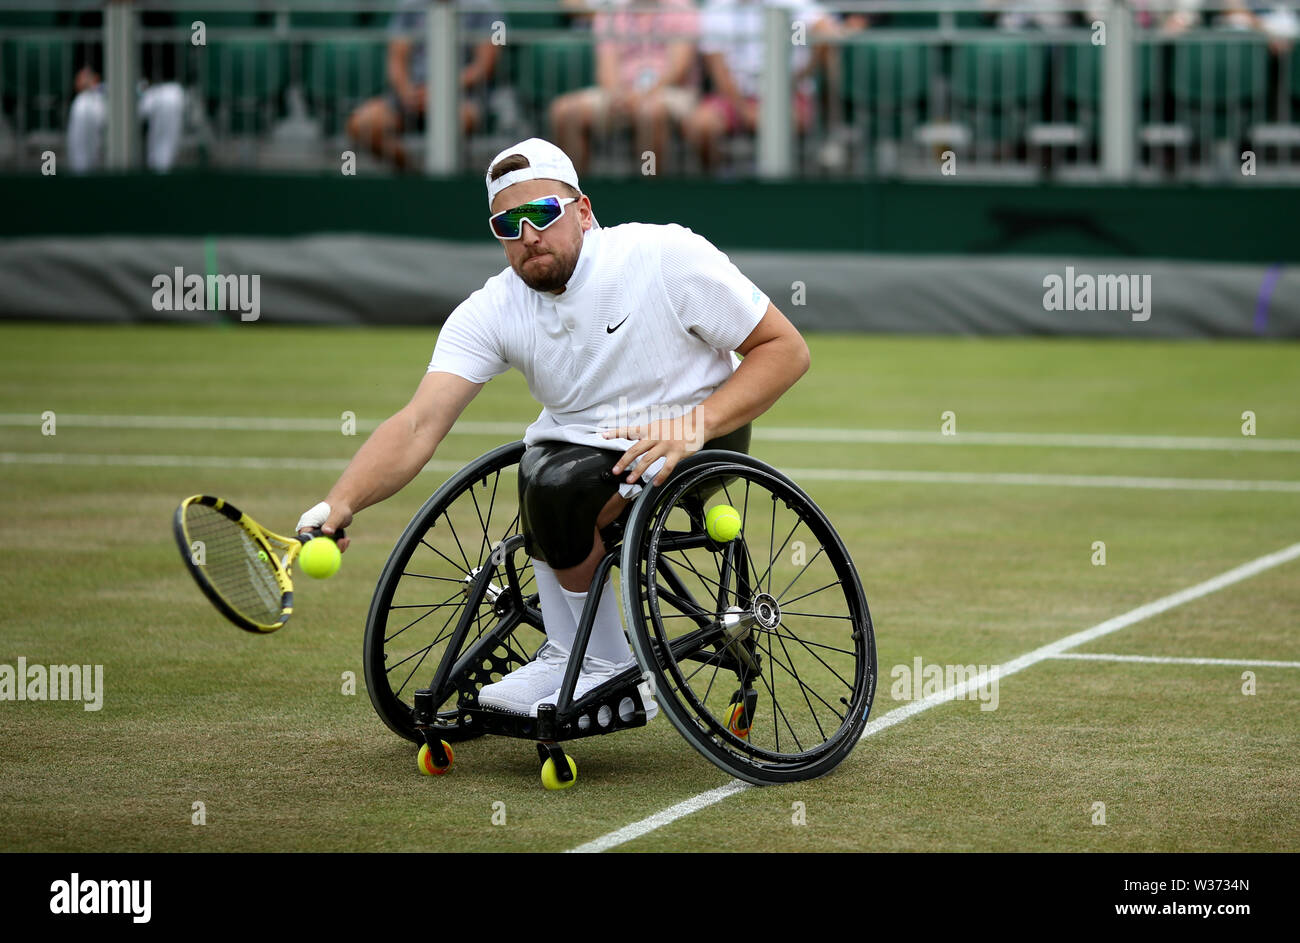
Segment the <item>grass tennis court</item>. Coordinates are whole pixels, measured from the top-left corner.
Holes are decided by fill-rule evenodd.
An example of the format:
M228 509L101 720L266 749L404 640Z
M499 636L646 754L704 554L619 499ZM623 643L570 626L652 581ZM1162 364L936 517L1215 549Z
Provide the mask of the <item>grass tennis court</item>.
M321 498L369 429L407 401L433 348L435 330L281 329L246 323L219 328L0 326L0 457L4 486L0 519L1 665L104 665L103 709L62 701L0 701L0 848L7 851L366 850L569 850L728 783L662 716L645 729L572 743L580 781L566 793L543 791L532 744L489 737L457 745L455 770L439 780L418 775L414 747L388 731L372 710L361 680L361 635L374 582L402 527L438 483L478 454L519 436L538 411L517 374L491 382L411 488L358 517L341 573L323 584L299 578L296 615L282 632L256 638L223 622L182 569L169 529L179 499L202 491L228 497L270 528L289 533L301 512ZM1300 541L1300 387L1295 344L1147 343L810 335L813 369L757 426L753 454L791 473L826 511L855 557L875 619L880 671L873 721L908 703L890 696L895 665L999 665ZM1201 851L1293 850L1300 838L1300 768L1293 749L1300 735L1300 559L1294 559L1082 645L1077 652L1231 663L1048 658L1000 681L995 711L969 699L936 706L864 738L835 774L797 785L746 789L620 845L618 850L1012 850ZM954 412L957 436L939 436L944 412ZM1242 436L1244 411L1254 413L1258 436ZM343 436L344 412L355 414L357 437ZM55 435L42 435L43 412L54 411ZM342 693L345 672L356 673L355 694ZM207 824L190 824L201 801Z

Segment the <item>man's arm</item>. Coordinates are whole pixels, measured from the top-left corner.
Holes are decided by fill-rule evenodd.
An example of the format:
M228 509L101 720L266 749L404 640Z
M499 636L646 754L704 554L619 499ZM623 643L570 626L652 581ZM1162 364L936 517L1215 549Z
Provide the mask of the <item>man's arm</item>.
M648 95L666 88L674 87L683 84L688 76L694 62L695 54L695 46L689 41L677 41L670 46L666 65L663 73L651 88L645 93Z
M489 40L484 40L475 47L471 61L463 67L460 76L461 86L465 89L471 89L478 85L487 83L491 77L497 62L500 48Z
M393 39L388 44L386 60L386 74L389 82L405 108L411 111L423 110L423 90L411 83L409 65L414 45L409 39Z
M641 455L640 469L645 469L662 456L666 462L653 482L658 485L665 481L683 457L701 448L706 442L735 430L762 414L808 370L811 361L807 345L797 330L771 302L758 324L737 350L744 359L732 376L681 420L650 423L644 426L611 430L605 433L605 438L630 438L638 440L621 457L612 470L619 475ZM637 473L634 469L627 480L633 482Z
M324 500L331 510L322 530L328 534L351 523L354 514L395 494L413 479L433 456L437 448L463 410L484 386L446 372L430 372L424 377L410 402L378 427L361 447ZM351 539L340 540L340 549L345 550Z

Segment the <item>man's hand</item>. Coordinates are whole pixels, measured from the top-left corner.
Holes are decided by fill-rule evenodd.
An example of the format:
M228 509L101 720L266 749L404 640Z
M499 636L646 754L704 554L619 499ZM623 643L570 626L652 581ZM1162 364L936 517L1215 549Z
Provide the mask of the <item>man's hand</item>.
M410 113L421 113L425 110L426 96L426 86L407 84L398 90L398 96L403 105L404 110Z
M634 483L650 471L658 460L664 460L652 482L657 486L663 484L684 457L701 449L709 437L706 433L703 412L697 407L679 419L662 420L635 426L627 426L606 430L603 434L606 439L621 438L635 440L635 444L622 455L611 471L617 476L630 469L626 482Z
M319 528L326 535L334 534L337 530L350 526L353 520L353 514L347 507L336 500L333 504L325 502L319 503L303 514L298 523L296 530L299 534ZM338 541L339 552L345 552L350 544L351 538L345 537Z
M616 113L630 117L635 117L640 109L642 102L642 96L632 89L622 89L613 95L613 109Z
M741 98L734 104L739 116L742 129L748 133L752 133L757 130L759 115L759 107L756 99Z

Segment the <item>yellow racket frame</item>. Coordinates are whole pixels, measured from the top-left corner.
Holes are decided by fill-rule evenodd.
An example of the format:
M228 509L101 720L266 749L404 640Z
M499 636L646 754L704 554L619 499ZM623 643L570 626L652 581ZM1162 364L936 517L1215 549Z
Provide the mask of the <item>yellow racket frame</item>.
M196 495L183 500L175 513L173 529L185 564L203 592L222 614L239 627L252 632L266 634L277 630L286 624L293 612L293 585L289 571L305 543L299 538L283 536L270 531L223 499L208 495ZM195 541L189 533L186 523L186 509L195 504L207 505L240 526L268 558L273 565L275 579L281 591L281 612L278 621L270 624L261 623L242 614L235 607L207 577L203 570L203 565L194 562L192 549Z

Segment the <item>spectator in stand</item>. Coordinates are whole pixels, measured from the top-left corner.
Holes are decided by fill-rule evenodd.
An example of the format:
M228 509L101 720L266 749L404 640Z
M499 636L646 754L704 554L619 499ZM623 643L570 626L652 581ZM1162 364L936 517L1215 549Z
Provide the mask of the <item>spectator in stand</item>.
M1282 56L1291 50L1300 32L1300 18L1295 10L1287 7L1272 7L1267 4L1252 4L1248 6L1239 0L1235 5L1224 11L1222 23L1230 28L1255 30L1264 34L1267 38L1269 49L1275 58Z
M184 123L185 91L177 80L175 49L169 44L143 44L140 63L142 81L137 91L137 117L146 124L145 145L145 163L150 170L164 174L175 165ZM108 108L101 72L102 48L97 44L86 47L87 54L74 79L75 94L70 106L67 127L69 164L72 171L79 174L95 171L103 166L104 139ZM174 14L145 11L141 13L142 26L175 26Z
M643 6L646 0L615 0L614 9L597 12L592 26L596 39L596 86L571 92L555 99L550 108L550 121L557 144L571 156L581 175L589 166L592 133L605 133L615 124L631 124L635 130L634 149L637 155L651 150L661 164L667 162L669 135L674 126L680 126L693 109L697 100L694 41L687 34L696 34L698 18L689 0L653 0L662 9L635 13L621 8L633 2Z
M788 8L792 22L804 23L807 44L791 44L794 127L800 135L810 128L814 112L811 75L815 64L810 48L814 36L827 34L838 28L826 12L811 0L706 0L701 12L700 31L702 38L700 47L713 88L685 121L684 132L707 171L718 166L722 138L740 133L753 134L757 130L759 113L758 92L764 61L763 24L765 9L774 6Z
M347 123L348 134L356 142L401 169L407 169L409 159L400 137L405 131L422 131L425 122L427 94L427 61L424 37L428 0L404 0L390 22L386 70L392 92L365 102L354 111ZM462 135L470 135L481 121L481 109L466 97L473 91L486 87L495 69L500 49L487 37L474 44L461 44L464 51L459 79L461 95L460 126ZM486 5L486 0L464 0L462 7L466 12L459 19L460 30L477 34L490 31L500 17Z

